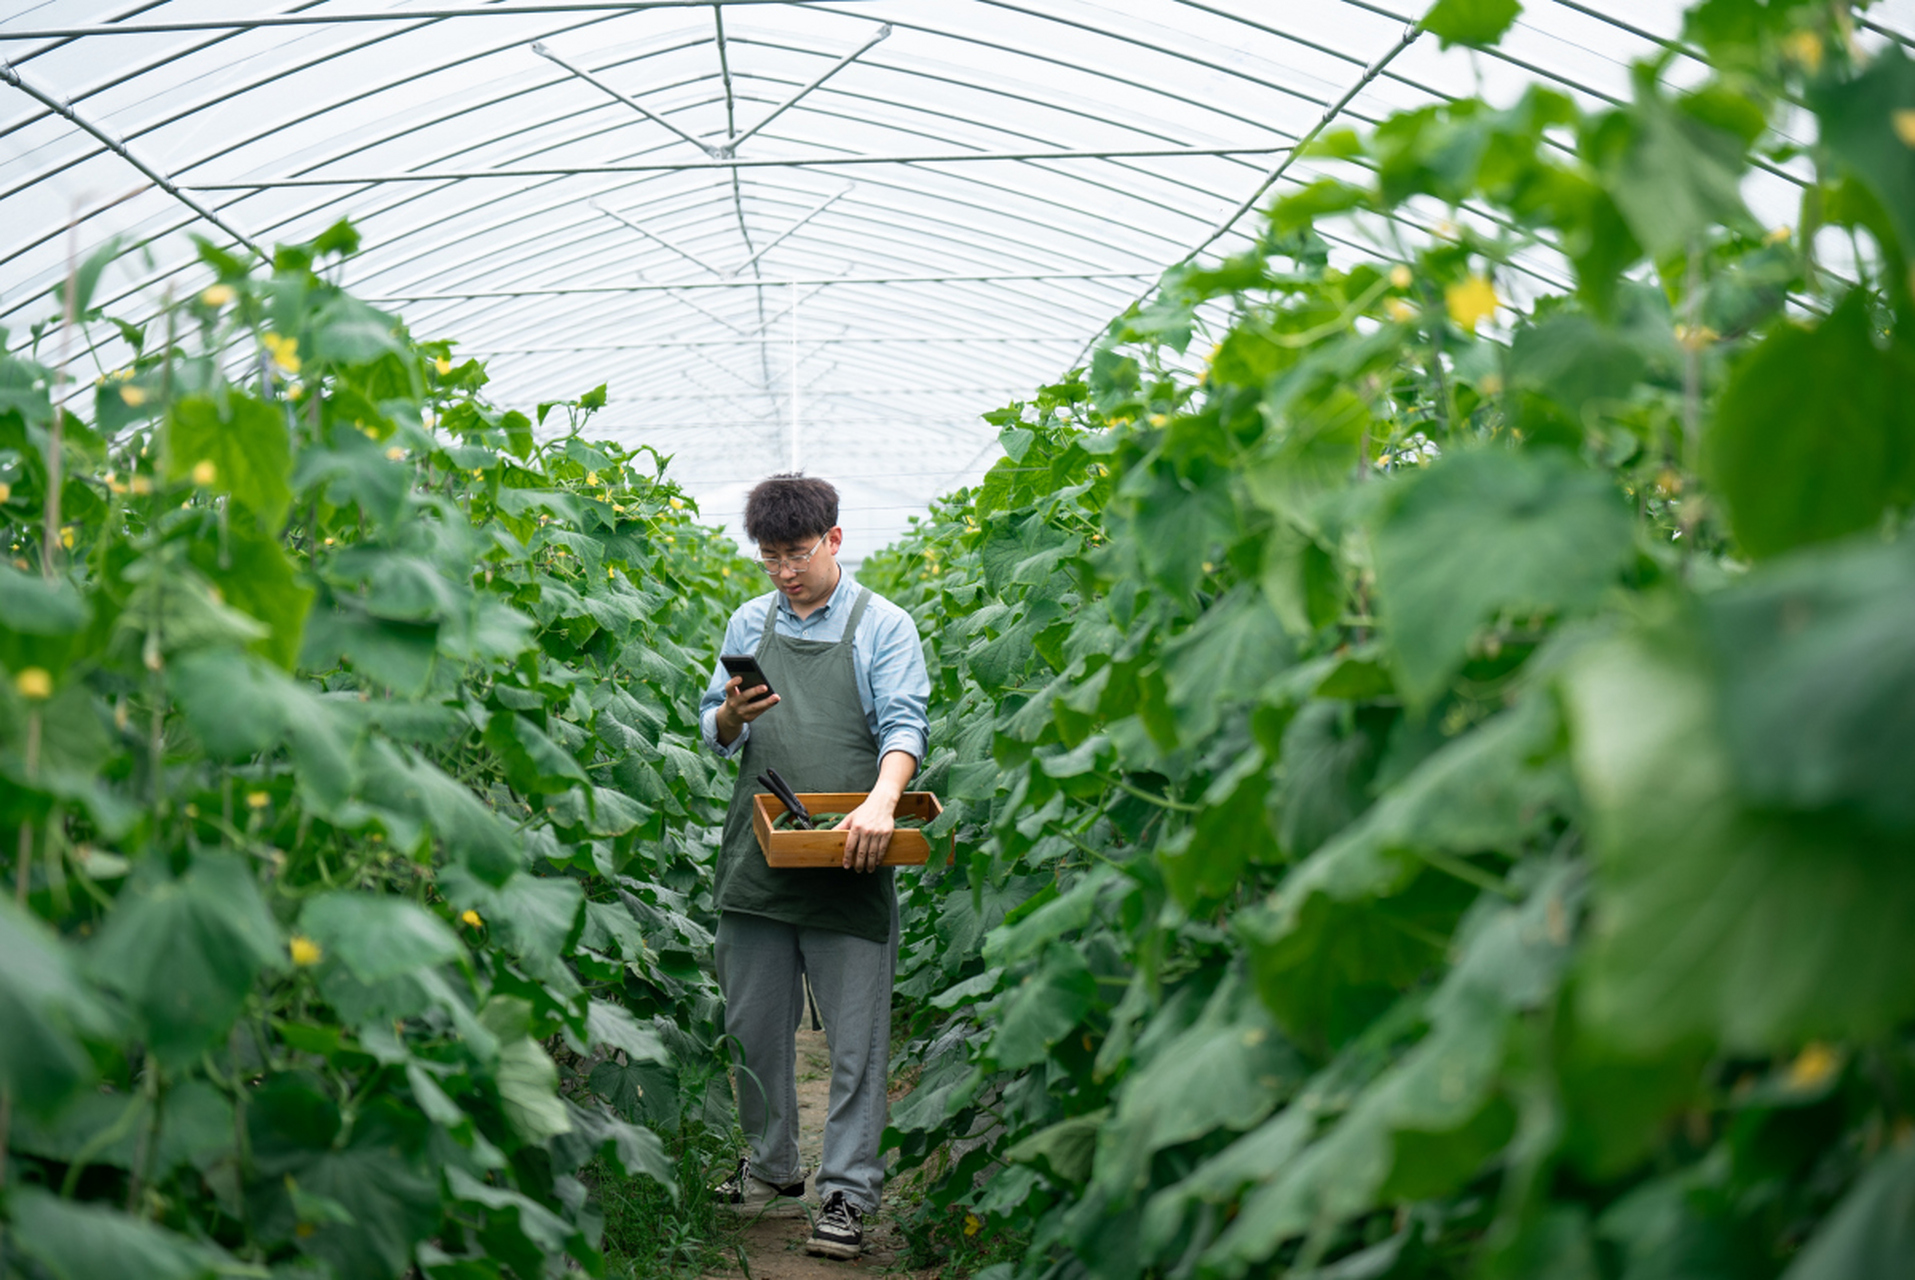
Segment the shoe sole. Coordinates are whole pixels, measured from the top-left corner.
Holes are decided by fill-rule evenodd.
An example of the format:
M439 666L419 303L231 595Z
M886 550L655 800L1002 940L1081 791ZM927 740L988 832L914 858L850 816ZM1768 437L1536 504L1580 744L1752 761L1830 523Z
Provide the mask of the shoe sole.
M781 1197L756 1207L739 1204L722 1204L720 1208L742 1218L766 1218L783 1219L803 1217L806 1213L806 1206L802 1200L794 1197Z
M862 1245L849 1245L813 1238L807 1242L805 1247L807 1254L842 1260L854 1260L862 1254Z

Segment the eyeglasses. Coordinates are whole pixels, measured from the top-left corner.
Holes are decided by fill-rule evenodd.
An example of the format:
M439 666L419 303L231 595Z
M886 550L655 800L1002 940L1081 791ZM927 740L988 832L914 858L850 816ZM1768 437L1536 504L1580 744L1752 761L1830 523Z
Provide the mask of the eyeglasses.
M810 549L802 553L788 556L761 556L760 561L763 570L769 575L775 575L787 567L801 574L806 570L825 539L823 535Z

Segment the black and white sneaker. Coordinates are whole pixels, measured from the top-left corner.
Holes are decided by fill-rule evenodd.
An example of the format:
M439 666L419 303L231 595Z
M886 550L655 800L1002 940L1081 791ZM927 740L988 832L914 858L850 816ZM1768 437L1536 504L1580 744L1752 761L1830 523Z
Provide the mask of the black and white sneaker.
M811 1237L806 1244L806 1252L812 1255L848 1260L857 1258L862 1252L862 1210L850 1202L843 1192L833 1192L826 1199L814 1224Z
M718 1205L741 1215L753 1217L798 1217L804 1212L803 1200L806 1181L802 1178L788 1184L776 1184L757 1177L752 1171L748 1159L741 1159L733 1174L712 1191L712 1195Z

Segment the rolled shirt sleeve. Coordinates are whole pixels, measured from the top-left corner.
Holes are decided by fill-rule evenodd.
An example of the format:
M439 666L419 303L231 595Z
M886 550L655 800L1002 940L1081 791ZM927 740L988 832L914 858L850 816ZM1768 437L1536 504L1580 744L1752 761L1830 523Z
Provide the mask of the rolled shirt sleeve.
M872 645L866 657L866 674L881 756L892 751L905 751L922 764L927 755L929 722L927 714L930 684L919 636L910 615L893 605L866 617L866 626L872 626Z
M720 742L717 736L716 716L725 701L725 687L731 678L721 662L714 662L713 671L700 703L701 734L705 747L721 758L729 759L741 752L750 735L750 724L744 725L736 738L728 745ZM720 654L736 654L753 651L756 647L755 640L748 641L749 628L744 619L748 606L735 611L727 625ZM762 614L758 624L762 628Z

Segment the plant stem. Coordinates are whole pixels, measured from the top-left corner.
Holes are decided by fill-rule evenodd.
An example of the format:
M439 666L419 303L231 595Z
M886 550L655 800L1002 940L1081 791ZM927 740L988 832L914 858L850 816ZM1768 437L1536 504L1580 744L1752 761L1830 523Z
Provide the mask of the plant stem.
M1137 798L1164 809L1194 814L1202 811L1202 806L1158 795L1137 787L1124 778L1099 775L1102 780Z
M77 218L69 223L69 268L65 291L60 358L56 366L51 396L52 420L48 432L46 451L47 478L44 499L43 531L41 565L43 576L50 581L57 574L60 539L64 409L60 406L61 393L64 389L72 329L75 323L77 304Z

